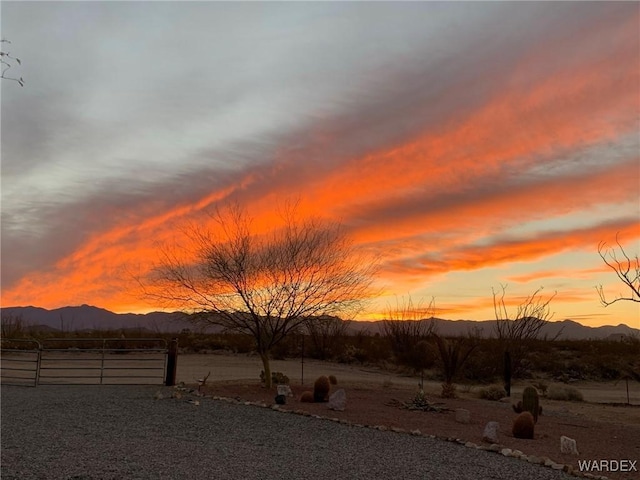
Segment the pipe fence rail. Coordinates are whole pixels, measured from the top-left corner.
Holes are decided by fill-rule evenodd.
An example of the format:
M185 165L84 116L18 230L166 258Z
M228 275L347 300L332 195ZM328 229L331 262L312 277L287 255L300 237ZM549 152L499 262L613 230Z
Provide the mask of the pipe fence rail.
M177 350L174 339L168 344L167 340L155 338L50 338L38 341L30 340L2 339L0 352L2 360L1 383L7 385L108 385L173 384L175 372L168 371L168 367L175 370Z
M41 345L37 340L25 339L3 339L0 340L0 375L1 383L5 385L30 386L37 387L40 361L40 353Z

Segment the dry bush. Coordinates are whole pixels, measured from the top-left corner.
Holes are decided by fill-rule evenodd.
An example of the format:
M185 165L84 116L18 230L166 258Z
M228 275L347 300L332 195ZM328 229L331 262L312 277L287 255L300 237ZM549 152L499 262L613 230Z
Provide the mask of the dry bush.
M506 391L502 386L498 385L490 385L482 388L481 387L478 393L480 398L485 400L498 401L506 396Z
M580 391L573 387L564 386L552 385L547 390L546 398L553 400L580 402L584 401L583 395Z

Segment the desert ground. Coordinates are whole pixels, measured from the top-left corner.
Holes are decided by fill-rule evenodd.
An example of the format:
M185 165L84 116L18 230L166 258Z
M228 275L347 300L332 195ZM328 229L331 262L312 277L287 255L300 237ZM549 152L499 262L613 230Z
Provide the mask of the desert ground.
M524 380L513 385L511 398L499 402L478 399L478 386L459 385L459 396L456 400L439 398L440 384L432 381L423 383L428 400L448 410L443 413L412 411L397 407L404 402L408 402L417 394L419 378L415 376L397 375L375 368L307 360L303 364L298 360L272 360L272 370L288 375L294 395L282 408L300 413L324 416L361 425L401 429L408 432L417 431L445 439L471 442L482 446L482 433L487 421L498 421L500 425L500 444L528 455L547 457L559 464L570 465L575 474L579 469L579 460L630 460L640 464L640 384L629 382L630 405L625 405L627 398L625 382L596 383L576 382L570 385L583 393L585 402L574 402L540 399L544 414L538 420L533 441L514 438L511 432L511 425L515 414L510 406L521 398L522 391L529 383ZM183 355L178 358L177 381L195 388L199 379L210 373L203 391L206 396L224 397L270 405L274 403L275 389L266 390L258 378L263 365L257 356L200 354L196 355ZM333 389L343 388L347 395L347 408L343 411L328 410L327 405L300 403L298 399L303 391L312 389L314 380L321 375L334 375L339 381ZM569 436L577 441L578 455L560 454L560 435ZM636 472L592 472L613 479L638 479L640 474ZM455 421L455 409L470 410L471 424L462 424Z
M629 406L625 382L596 383L592 382L570 383L583 394L585 402L558 401L540 397L543 413L537 422L534 440L515 439L510 431L515 414L510 406L521 398L522 390L530 383L521 380L513 386L511 398L495 401L482 400L477 396L480 386L458 385L458 399L443 399L439 397L440 383L432 381L424 381L424 390L428 400L445 410L441 413L408 410L400 407L413 399L418 390L419 377L392 373L373 366L349 365L305 359L271 361L272 371L284 373L289 379L293 394L280 409L304 415L315 415L352 424L402 430L407 433L419 431L421 435L432 435L438 438L487 446L481 437L484 427L488 421L498 421L500 446L523 452L526 456L547 457L556 463L570 466L574 474L579 470L579 462L586 460L628 460L640 465L640 383L629 382ZM181 392L179 396L204 396L206 402L215 397L223 397L239 403L251 402L268 406L274 405L275 388L265 389L260 380L261 360L255 354L183 354L178 356L176 378L177 388L160 387L166 396L168 391ZM324 403L301 403L298 398L306 390L312 390L315 379L322 375L334 375L339 382L332 389L345 389L348 403L344 411L330 411ZM576 439L579 455L572 455L560 453L560 435ZM637 472L592 472L615 480L640 478ZM455 412L458 408L470 411L470 424L457 423ZM198 390L198 380L207 377L206 385ZM74 366L72 362L61 361L60 366ZM159 386L163 381L159 378L153 382ZM78 374L70 369L70 377ZM119 379L123 384L130 381Z

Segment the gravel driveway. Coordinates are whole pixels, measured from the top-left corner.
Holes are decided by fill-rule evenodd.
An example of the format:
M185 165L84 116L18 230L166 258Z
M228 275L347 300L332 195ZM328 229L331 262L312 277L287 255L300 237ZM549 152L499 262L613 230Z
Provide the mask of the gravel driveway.
M571 478L561 472L451 443L420 437L348 426L313 418L276 412L272 410L203 399L198 407L184 399L153 399L159 389L167 395L171 391L163 387L113 386L43 386L32 388L3 386L1 402L1 479L319 479L467 479L471 480L525 478L530 480Z

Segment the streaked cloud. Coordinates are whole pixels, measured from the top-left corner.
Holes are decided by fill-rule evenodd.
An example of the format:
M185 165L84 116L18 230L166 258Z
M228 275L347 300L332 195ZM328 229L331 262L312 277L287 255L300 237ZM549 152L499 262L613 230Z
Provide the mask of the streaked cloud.
M127 272L148 270L159 242L173 242L180 225L229 200L248 205L265 229L278 202L297 197L302 212L342 221L357 243L383 258L383 277L378 280L388 295L441 293L438 302L445 311L479 319L492 317L483 299L499 283L513 282L516 297L528 294L540 281L563 282L556 301L564 317L598 311L598 299L590 282L609 284L595 247L618 232L632 250L640 246L640 142L638 138L640 103L639 5L631 3L263 3L24 3L3 4L3 33L23 60L24 88L2 83L2 303L53 306L90 303L122 311L141 307ZM467 275L469 301L458 302L460 274ZM617 307L629 323L640 317L638 309ZM371 316L383 310L383 298L371 307Z

